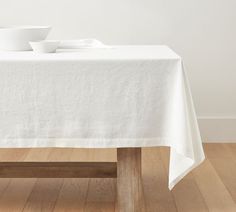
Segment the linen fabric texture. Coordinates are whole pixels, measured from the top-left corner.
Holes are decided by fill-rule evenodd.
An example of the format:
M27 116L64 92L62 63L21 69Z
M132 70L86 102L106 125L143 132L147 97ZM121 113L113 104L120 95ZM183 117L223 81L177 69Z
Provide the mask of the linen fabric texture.
M166 46L114 46L108 49L91 49L61 50L54 54L36 54L32 52L0 52L0 147L48 147L105 148L170 146L169 186L170 190L190 171L204 160L204 153L192 99L182 60L179 56Z

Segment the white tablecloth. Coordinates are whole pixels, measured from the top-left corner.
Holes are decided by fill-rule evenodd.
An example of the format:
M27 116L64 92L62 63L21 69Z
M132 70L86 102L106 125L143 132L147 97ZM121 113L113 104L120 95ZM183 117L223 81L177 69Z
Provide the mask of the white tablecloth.
M171 146L169 181L170 189L192 169L205 159L197 122L189 88L183 67L181 58L166 46L114 46L114 48L105 49L62 50L54 54L38 54L31 52L0 52L0 147L85 147L94 148Z

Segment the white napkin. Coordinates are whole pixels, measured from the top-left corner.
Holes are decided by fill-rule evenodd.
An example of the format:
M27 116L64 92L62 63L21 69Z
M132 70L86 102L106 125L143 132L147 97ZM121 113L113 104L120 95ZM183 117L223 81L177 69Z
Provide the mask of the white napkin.
M96 39L82 39L80 40L63 40L60 42L59 49L71 49L88 48L111 48L111 47L104 44L100 41Z

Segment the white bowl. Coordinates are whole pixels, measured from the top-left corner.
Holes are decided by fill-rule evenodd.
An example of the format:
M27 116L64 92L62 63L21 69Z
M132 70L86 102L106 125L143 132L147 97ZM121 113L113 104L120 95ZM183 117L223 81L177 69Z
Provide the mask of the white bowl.
M0 27L0 49L2 50L15 51L22 51L31 50L31 46L29 45L29 41L45 40L51 28L50 26L14 26L12 27Z
M38 53L54 53L58 47L60 43L60 41L52 40L42 40L44 41L29 42L33 50Z

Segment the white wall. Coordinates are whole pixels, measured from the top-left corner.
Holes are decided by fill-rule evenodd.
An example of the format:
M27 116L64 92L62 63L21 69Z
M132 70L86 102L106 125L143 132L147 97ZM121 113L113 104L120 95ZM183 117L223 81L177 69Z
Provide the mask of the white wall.
M203 120L221 119L228 120L236 119L236 11L236 0L0 0L0 25L31 24L48 24L53 26L53 30L50 35L51 38L65 39L78 38L97 38L108 44L166 44L171 47L184 58L185 63L190 82L198 116Z

